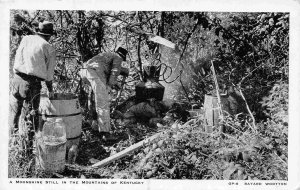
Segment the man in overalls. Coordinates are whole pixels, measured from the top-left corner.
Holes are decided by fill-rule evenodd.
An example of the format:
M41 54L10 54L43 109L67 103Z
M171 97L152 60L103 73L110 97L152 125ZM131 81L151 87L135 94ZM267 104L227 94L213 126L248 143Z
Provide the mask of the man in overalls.
M121 66L122 61L126 61L127 50L121 47L120 47L114 52L109 52L101 53L95 56L89 60L84 64L84 68L80 71L80 75L83 80L87 79L90 84L95 95L95 104L97 115L97 120L94 120L92 126L100 132L100 136L104 139L109 140L114 140L113 136L110 133L111 129L110 118L110 97L109 93L112 88L120 88L117 82L117 78L119 74L128 75L129 72L128 69Z

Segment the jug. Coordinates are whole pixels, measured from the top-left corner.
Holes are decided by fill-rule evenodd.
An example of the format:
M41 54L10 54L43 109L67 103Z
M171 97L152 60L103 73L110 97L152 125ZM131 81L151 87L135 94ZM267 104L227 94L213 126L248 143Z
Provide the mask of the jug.
M47 118L47 120L44 124L41 133L37 138L38 158L38 162L43 170L45 170L45 172L63 172L65 168L66 145L67 140L66 137L66 127L62 119L63 118Z

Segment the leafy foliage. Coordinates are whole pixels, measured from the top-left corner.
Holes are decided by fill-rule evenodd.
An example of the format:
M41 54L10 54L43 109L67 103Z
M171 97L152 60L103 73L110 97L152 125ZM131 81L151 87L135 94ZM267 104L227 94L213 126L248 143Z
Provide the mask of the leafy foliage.
M229 180L248 180L252 179L261 180L279 180L287 179L287 155L283 155L279 156L276 151L279 148L274 145L272 138L264 137L254 129L246 128L236 119L232 118L226 118L226 126L234 125L234 131L230 135L226 134L225 138L220 138L216 127L213 133L208 133L204 132L203 121L199 119L193 119L184 124L174 123L170 126L162 126L159 130L163 132L159 139L145 145L142 149L131 154L124 158L100 170L104 173L115 171L117 175L111 177L122 178L133 178L176 179L197 179L220 180L224 179Z
M282 13L269 13L257 14L241 13L239 14L230 16L231 21L228 25L224 27L220 25L215 28L216 35L220 36L219 43L215 43L218 49L217 56L222 62L219 66L222 68L223 72L221 78L226 79L226 82L241 85L247 96L248 102L253 111L257 113L257 117L262 119L262 111L260 105L258 103L271 89L277 81L288 81L288 75L288 21L289 15Z

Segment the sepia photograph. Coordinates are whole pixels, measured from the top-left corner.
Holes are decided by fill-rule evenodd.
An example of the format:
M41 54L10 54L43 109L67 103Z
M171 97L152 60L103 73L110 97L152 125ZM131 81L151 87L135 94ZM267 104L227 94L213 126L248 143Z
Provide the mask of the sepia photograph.
M8 9L8 36L9 44L8 67L8 100L4 103L9 104L7 114L8 128L3 128L3 132L8 134L7 151L7 179L9 183L20 184L62 184L77 180L83 185L110 185L115 179L120 184L130 184L129 188L137 189L136 185L144 185L150 181L192 181L193 183L205 181L212 183L223 181L227 188L237 188L241 185L259 189L259 185L287 188L288 182L291 178L290 171L296 169L289 165L290 155L290 102L291 34L291 12L286 10L270 11L251 11L165 10L105 9L94 7L87 9L52 8L22 9L17 7ZM141 189L154 189L155 187L145 186Z

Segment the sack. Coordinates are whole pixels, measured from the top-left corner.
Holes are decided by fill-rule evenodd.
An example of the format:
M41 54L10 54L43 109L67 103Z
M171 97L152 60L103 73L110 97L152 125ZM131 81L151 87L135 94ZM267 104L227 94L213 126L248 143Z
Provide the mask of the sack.
M128 119L132 118L136 118L136 120L145 122L149 120L151 118L156 117L157 114L155 108L151 106L148 102L142 102L129 108L129 110L124 114L124 118Z

